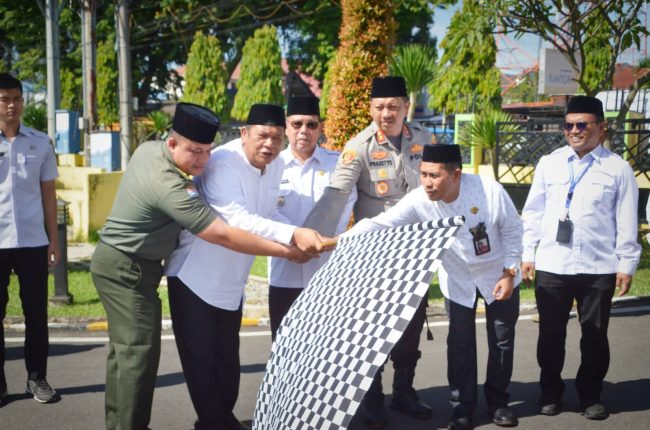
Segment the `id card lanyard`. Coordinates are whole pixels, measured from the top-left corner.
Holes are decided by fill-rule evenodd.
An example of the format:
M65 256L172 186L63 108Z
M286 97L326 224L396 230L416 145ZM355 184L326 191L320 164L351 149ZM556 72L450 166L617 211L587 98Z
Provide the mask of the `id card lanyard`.
M578 177L574 178L573 162L569 159L570 181L570 185L566 199L565 208L563 216L561 220L569 219L569 209L572 198L574 193L574 189L584 176L593 164L594 158L592 157L589 163L586 168L584 168Z

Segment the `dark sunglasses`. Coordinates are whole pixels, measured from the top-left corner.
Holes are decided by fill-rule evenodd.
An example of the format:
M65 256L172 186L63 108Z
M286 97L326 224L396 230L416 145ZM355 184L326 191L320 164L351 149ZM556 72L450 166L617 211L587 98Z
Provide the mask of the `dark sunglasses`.
M573 130L574 126L581 132L585 131L587 128L588 124L594 123L598 123L600 121L590 121L588 122L574 122L576 123L569 122L565 122L564 125L564 130L569 132Z
M298 130L302 128L303 124L305 124L306 125L308 129L313 130L317 129L319 125L319 122L315 121L309 121L305 122L301 121L294 121L290 122L290 124L294 129Z

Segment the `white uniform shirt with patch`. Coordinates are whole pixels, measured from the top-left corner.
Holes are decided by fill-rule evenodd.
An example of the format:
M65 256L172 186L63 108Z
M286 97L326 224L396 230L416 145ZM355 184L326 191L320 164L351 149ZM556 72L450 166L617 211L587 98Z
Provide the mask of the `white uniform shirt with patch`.
M497 282L503 273L503 268L519 267L522 251L522 223L514 205L503 187L494 180L470 174L462 174L459 197L453 202L431 201L421 186L410 192L392 208L376 217L362 220L344 235L355 234L459 215L465 216L465 224L460 228L452 245L443 257L438 273L441 290L444 296L450 300L465 307L472 308L476 300L477 288L488 305L496 299L492 292ZM491 251L477 256L474 250L473 237L469 230L481 222L485 223ZM516 287L522 281L519 272L514 281Z
M241 139L236 139L212 151L209 163L204 172L196 181L198 192L226 221L229 225L241 228L268 239L289 245L296 227L290 225L277 211L277 202L284 163L280 157L265 167L264 172L251 165L243 152ZM215 307L228 310L238 310L243 298L245 284L255 257L230 250L203 240L185 230L179 235L179 246L173 253L166 265L165 272L166 276L176 276L205 302Z
M641 248L637 242L638 226L638 186L630 165L619 156L599 145L580 160L571 146L565 146L541 158L536 168L532 185L522 213L524 224L524 246L523 261L535 263L536 270L568 275L581 274L610 274L618 272L633 275L640 258ZM556 237L559 219L564 216L567 196L570 184L570 173L569 162L573 165L574 179L578 178L584 169L588 169L575 188L569 209L569 217L573 224L572 242L566 244L557 242Z
M317 146L314 151L313 155L302 164L292 153L290 148L285 149L280 155L285 164L278 200L278 210L292 225L302 225L310 211L323 194L324 190L329 184L330 177L336 165L339 156L338 152L325 149ZM322 253L319 258L315 258L301 264L292 262L286 259L277 257L269 257L269 282L271 286L289 288L305 288L313 276L328 260L330 253ZM356 187L353 187L337 228L337 234L345 231L357 196Z
M21 124L17 135L12 143L0 130L0 249L6 249L44 246L49 244L44 224L44 216L41 189L41 182L53 181L58 176L58 172L53 148L46 134Z

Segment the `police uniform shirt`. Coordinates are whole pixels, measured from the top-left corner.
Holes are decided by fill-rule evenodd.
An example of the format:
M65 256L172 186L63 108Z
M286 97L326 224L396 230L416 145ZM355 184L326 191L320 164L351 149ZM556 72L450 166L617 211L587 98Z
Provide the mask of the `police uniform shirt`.
M329 184L330 176L334 169L339 156L339 152L327 150L317 146L314 151L313 155L302 164L292 153L290 148L285 149L280 155L285 164L279 195L277 202L279 212L293 225L302 225L306 217ZM277 287L300 288L306 287L316 271L326 263L331 253L322 253L319 257L302 264L292 262L286 259L277 257L269 257L269 284ZM354 187L342 214L337 229L337 234L345 231L352 211L352 207L357 198L356 187Z
M166 259L176 247L180 230L184 228L194 233L199 233L209 226L216 218L214 211L202 201L193 183L188 176L175 166L171 152L165 142L153 141L141 144L130 159L128 167L124 173L110 214L104 227L99 233L102 241L124 252L131 253L145 259L156 260Z
M496 283L503 274L503 268L518 267L521 260L522 248L522 223L514 205L503 187L494 180L470 174L462 174L459 197L449 204L442 201L430 201L422 186L406 195L397 205L374 218L363 220L343 235L355 234L453 216L461 215L465 217L465 224L459 229L454 242L443 258L438 274L441 291L446 298L462 306L473 308L476 298L476 288L488 304L492 303L495 299L492 292ZM475 227L480 223L484 223L489 240L490 251L476 256L473 237L469 229ZM521 281L521 275L517 274L514 282L517 286Z
M250 164L243 151L241 139L236 139L214 150L205 171L196 181L199 192L226 221L230 225L244 229L263 237L284 244L290 244L295 228L276 210L284 164L280 157L266 166L263 172ZM228 310L237 310L242 300L245 284L255 257L233 251L218 245L212 244L184 231L180 234L179 246L172 255L165 270L166 276L176 276L205 302L215 307Z
M522 215L524 222L524 245L523 262L534 262L537 270L566 275L583 274L609 274L618 272L633 275L640 258L641 247L637 242L638 226L637 212L638 198L638 186L630 164L600 145L580 159L569 145L541 158L536 168L533 182ZM575 180L585 168L585 174L575 187L569 210L569 217L573 224L572 241L567 244L557 243L556 236L559 220L564 214L570 181L570 163L572 164Z
M354 208L354 215L356 220L374 216L391 207L408 192L419 186L419 166L424 145L431 142L431 133L418 124L408 123L403 126L400 151L396 148L374 122L346 143L330 181L330 187L348 192L357 186L358 198Z
M44 246L50 244L47 235L44 225L44 216L41 189L41 182L53 181L58 175L54 152L48 136L43 133L21 124L18 133L12 142L0 130L0 249Z

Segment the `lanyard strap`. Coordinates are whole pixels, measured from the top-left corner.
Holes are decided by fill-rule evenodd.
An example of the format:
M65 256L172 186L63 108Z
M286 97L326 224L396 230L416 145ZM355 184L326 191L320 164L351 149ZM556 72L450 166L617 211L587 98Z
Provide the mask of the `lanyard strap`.
M566 218L568 215L568 211L574 193L574 189L581 180L592 165L594 160L592 157L587 167L583 169L578 178L574 178L574 174L572 161L569 159L570 181L570 185L567 196L566 201L565 207L566 211Z

